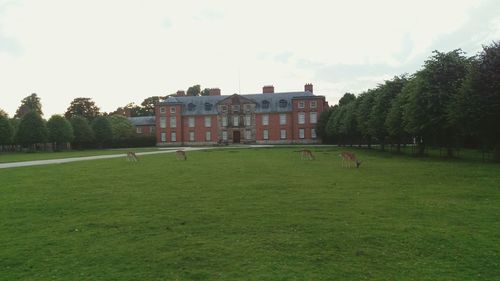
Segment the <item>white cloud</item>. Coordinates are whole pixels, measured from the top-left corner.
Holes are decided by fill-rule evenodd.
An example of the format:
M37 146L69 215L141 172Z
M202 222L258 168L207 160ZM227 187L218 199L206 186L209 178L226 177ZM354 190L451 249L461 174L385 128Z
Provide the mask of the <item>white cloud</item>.
M172 93L198 83L205 87L221 87L223 93L230 94L241 88L242 93L258 92L264 84L274 84L277 91L301 90L306 82L315 83L315 93L326 95L332 104L346 91L359 91L383 81L366 82L366 70L356 77L356 69L370 68L369 80L390 77L403 71L414 71L440 40L451 34L457 34L472 21L487 20L493 23L484 36L461 38L462 42L473 40L477 48L483 43L500 33L499 17L490 15L485 19L480 8L487 4L490 10L500 5L490 1L311 1L304 2L280 1L80 1L47 0L0 1L0 107L13 114L21 99L34 91L41 96L46 115L64 112L72 99L79 96L92 97L104 110L109 111L130 102L140 102L148 96ZM347 64L353 73L339 81L326 70Z

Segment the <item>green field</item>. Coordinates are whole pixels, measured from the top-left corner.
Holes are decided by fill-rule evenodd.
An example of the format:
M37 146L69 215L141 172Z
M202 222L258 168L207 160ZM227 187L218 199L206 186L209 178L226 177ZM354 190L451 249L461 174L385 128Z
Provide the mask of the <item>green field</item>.
M127 162L122 158L0 170L0 280L500 280L500 165L496 164L429 158L420 159L373 151L355 150L363 162L360 169L341 168L338 148L312 148L316 156L314 161L300 160L296 148L208 150L188 153L188 161L177 161L172 154L144 156L139 163Z

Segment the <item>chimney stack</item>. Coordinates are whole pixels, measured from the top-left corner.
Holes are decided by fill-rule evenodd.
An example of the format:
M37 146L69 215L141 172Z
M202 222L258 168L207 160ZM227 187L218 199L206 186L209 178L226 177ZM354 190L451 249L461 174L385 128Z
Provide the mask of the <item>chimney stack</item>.
M219 96L221 95L221 91L220 88L211 88L209 91L209 96Z
M176 94L176 96L185 96L185 91L182 90L178 90Z
M306 85L305 83L304 90L305 91L307 91L313 93L313 85L311 83L307 83Z
M270 85L266 86L264 86L263 89L263 93L265 94L270 93L274 93L274 86Z

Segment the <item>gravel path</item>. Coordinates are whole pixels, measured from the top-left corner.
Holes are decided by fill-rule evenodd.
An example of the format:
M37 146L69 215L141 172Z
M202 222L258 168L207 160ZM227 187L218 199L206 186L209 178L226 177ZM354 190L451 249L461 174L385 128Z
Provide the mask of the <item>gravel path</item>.
M18 162L4 163L0 163L0 169L21 167L41 165L60 164L80 161L84 161L104 159L117 158L126 156L126 154L113 154L109 155L101 155L93 156L79 157L56 159L42 160L28 161ZM216 147L179 147L181 148L158 150L160 151L144 152L140 152L136 153L137 156L167 153L174 153L178 149L182 149L186 151L191 151L212 149Z

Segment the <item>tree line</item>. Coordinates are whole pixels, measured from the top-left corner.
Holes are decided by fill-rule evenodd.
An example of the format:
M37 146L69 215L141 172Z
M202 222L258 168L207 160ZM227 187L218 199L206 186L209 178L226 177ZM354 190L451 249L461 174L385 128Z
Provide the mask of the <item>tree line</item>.
M380 145L381 150L385 150L387 144L394 145L399 153L402 144L415 144L417 155L423 155L427 146L437 146L446 149L447 156L453 157L457 149L464 146L492 150L494 161L500 161L500 42L495 42L484 47L479 54L468 58L461 49L445 52L434 51L420 70L411 75L405 74L395 77L357 95L346 93L337 104L321 114L318 124L318 135L327 143L335 143L341 145Z
M136 137L134 125L124 115L100 113L100 110L90 98L77 98L73 100L64 115L53 115L47 120L43 119L42 106L38 94L34 93L23 99L13 118L9 118L5 111L0 110L0 151L16 151L24 148L30 151L41 150L47 150L47 143L53 151L68 149L68 144L77 149L134 146L151 146L155 144L155 137Z

